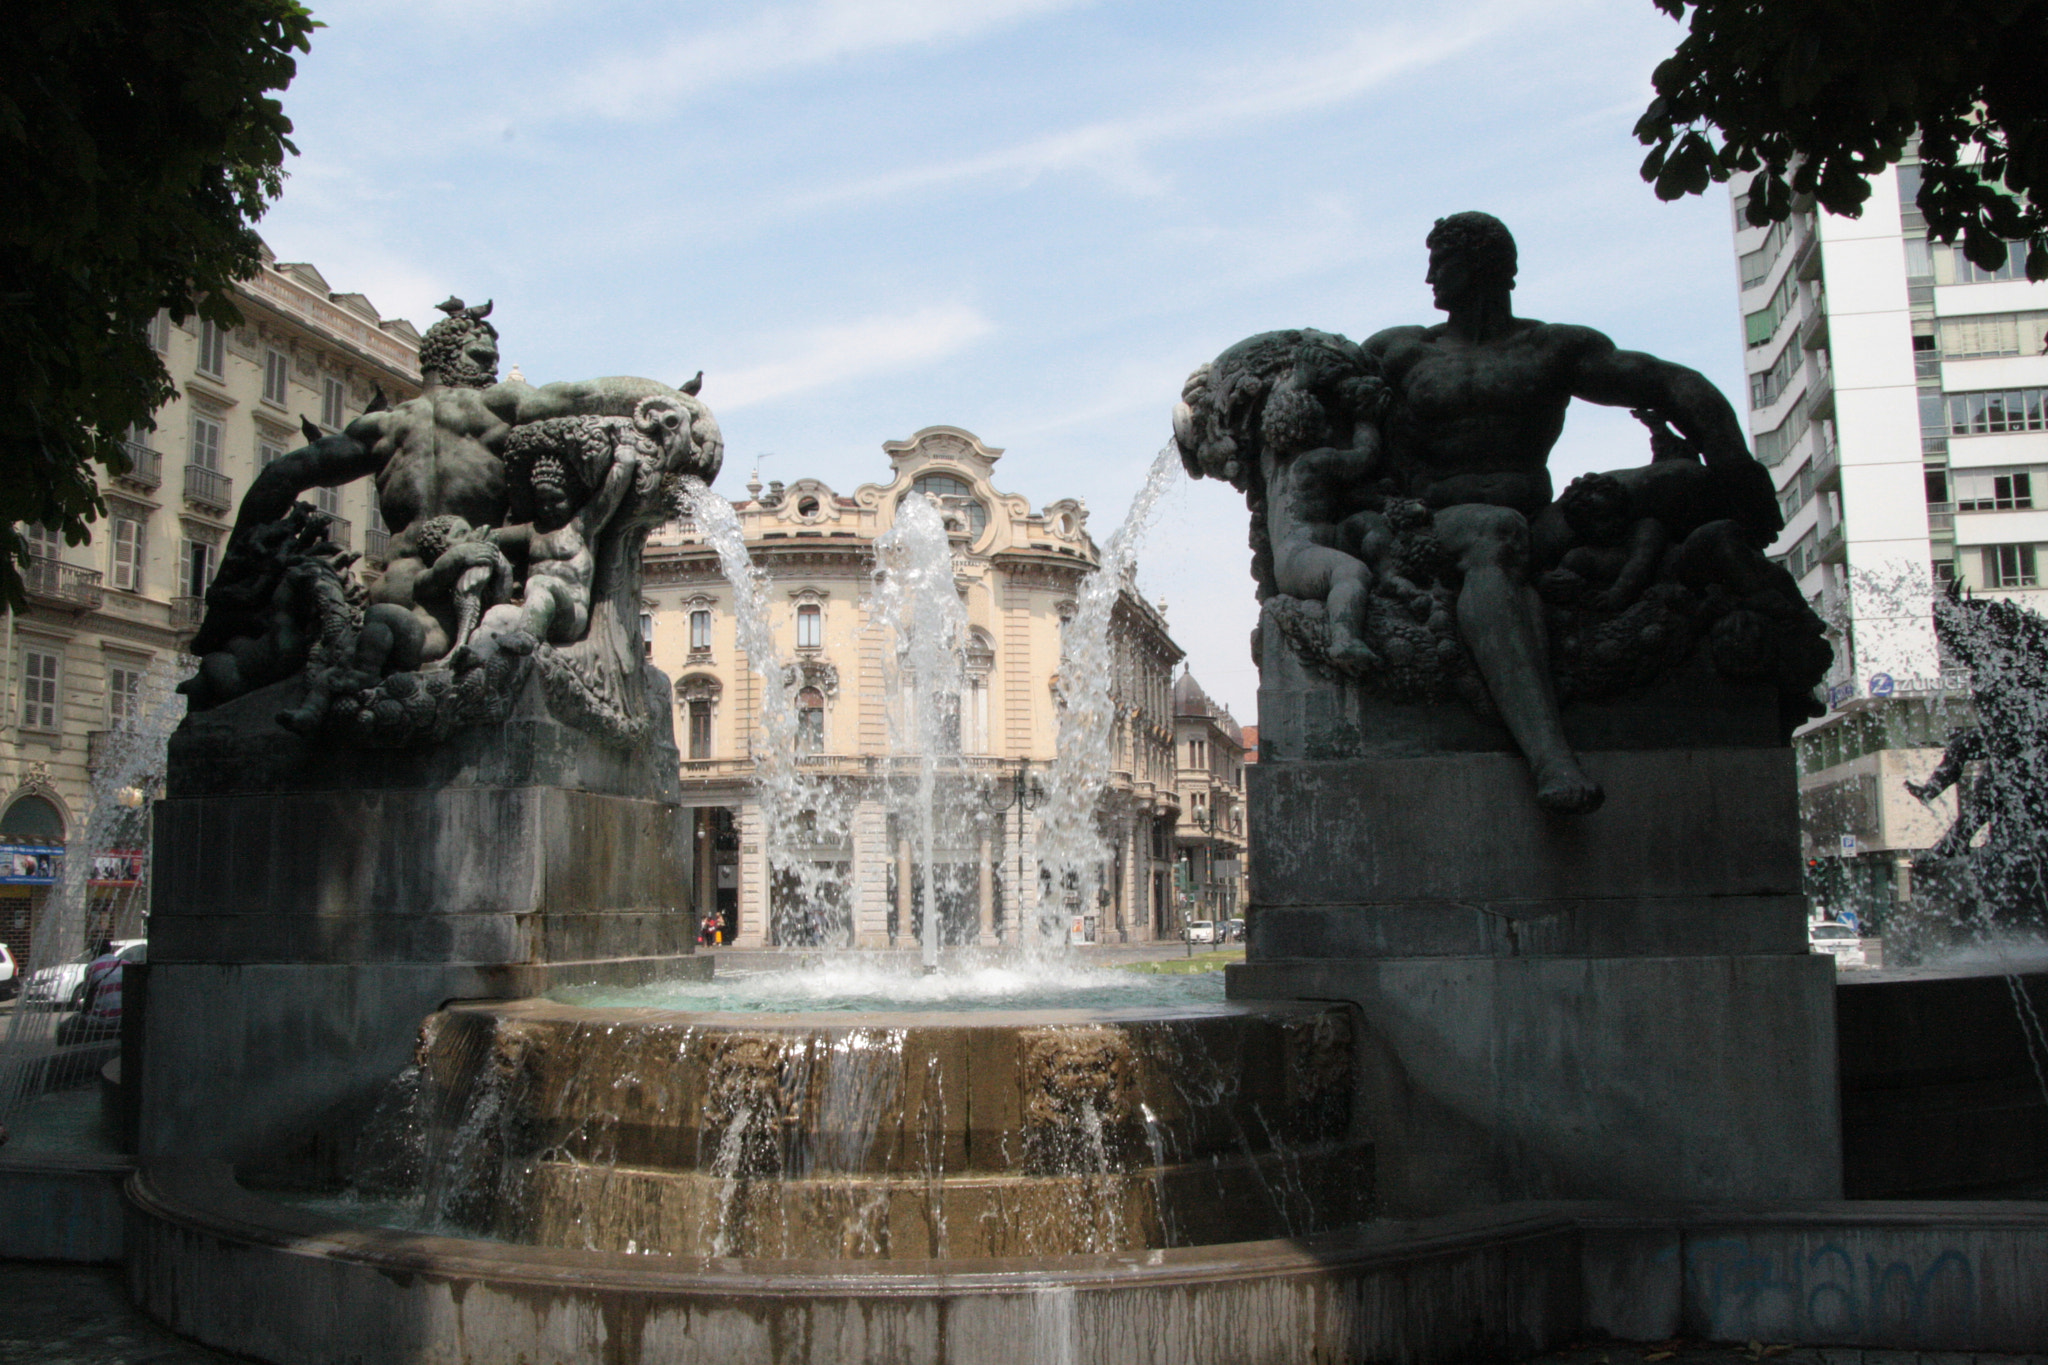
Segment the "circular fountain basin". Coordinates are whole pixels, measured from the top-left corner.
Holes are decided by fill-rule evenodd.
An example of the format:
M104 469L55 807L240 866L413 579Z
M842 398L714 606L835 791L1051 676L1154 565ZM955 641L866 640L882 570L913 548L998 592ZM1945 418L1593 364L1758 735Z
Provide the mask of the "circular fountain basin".
M803 1013L700 1012L533 1001L455 1005L428 1020L422 1042L423 1115L430 1137L422 1211L431 1224L539 1246L671 1256L947 1260L1107 1253L1310 1235L1363 1219L1372 1198L1371 1148L1353 1134L1353 1020L1345 1007L1308 1005Z

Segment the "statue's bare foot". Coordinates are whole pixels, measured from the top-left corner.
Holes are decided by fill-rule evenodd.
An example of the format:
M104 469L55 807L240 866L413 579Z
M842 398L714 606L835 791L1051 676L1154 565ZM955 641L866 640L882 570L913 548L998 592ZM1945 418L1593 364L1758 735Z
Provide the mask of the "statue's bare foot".
M1585 814L1596 810L1604 802L1604 790L1587 776L1572 759L1566 757L1535 766L1537 804L1547 810L1564 814Z
M1379 655L1361 641L1354 638L1346 640L1331 639L1327 654L1332 665L1346 672L1359 673L1379 667L1381 663Z

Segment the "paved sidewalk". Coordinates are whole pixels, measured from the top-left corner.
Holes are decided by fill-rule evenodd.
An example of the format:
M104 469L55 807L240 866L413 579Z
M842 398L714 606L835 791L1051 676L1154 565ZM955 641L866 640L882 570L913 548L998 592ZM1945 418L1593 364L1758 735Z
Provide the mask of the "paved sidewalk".
M0 1365L232 1365L241 1360L188 1342L155 1324L128 1304L121 1270L110 1267L76 1267L0 1261ZM2027 1356L1815 1348L1783 1344L1711 1344L1678 1341L1661 1343L1586 1343L1535 1358L1525 1365L2048 1365L2048 1354Z

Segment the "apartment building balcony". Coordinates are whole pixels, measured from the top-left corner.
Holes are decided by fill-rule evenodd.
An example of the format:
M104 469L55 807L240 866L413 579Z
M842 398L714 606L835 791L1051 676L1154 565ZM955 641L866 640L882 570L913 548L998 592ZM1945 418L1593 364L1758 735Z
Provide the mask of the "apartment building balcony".
M1815 557L1819 563L1843 563L1846 558L1846 537L1844 524L1838 524L1821 533L1816 546Z
M171 628L178 632L192 632L197 630L204 617L204 598L196 596L179 596L171 599Z
M1827 351L1819 350L1810 353L1812 358L1807 366L1808 415L1816 420L1834 417L1834 387L1831 367L1826 361Z
M101 571L66 564L52 557L36 555L31 557L23 577L26 594L30 601L61 609L81 612L99 610L104 600Z
M130 469L116 478L148 490L153 490L161 485L161 453L147 446L133 441L123 441L121 445L130 462Z
M1791 270L1800 280L1818 280L1822 274L1820 244L1816 222L1804 214L1793 217L1794 231L1803 231L1804 235L1797 248Z
M1953 539L1956 507L1953 502L1930 502L1927 506L1928 523L1930 536Z
M188 463L185 467L184 496L186 501L199 508L224 516L233 510L232 479L217 471L200 465Z
M351 520L329 513L327 538L344 549L351 547L353 529Z
M388 559L391 535L387 530L367 526L364 533L364 557L382 563Z
M1817 351L1827 346L1829 331L1829 316L1826 310L1826 291L1816 283L1808 293L1806 315L1802 318L1799 329L1799 343L1806 351Z
M1840 470L1840 448L1838 442L1817 443L1811 462L1813 486L1817 492L1826 491L1838 487Z

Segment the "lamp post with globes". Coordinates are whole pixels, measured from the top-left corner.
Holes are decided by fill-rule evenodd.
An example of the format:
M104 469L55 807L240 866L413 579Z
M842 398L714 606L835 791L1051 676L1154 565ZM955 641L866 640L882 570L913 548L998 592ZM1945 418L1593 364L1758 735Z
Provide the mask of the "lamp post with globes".
M1044 791L1037 781L1029 776L1031 760L1027 757L1018 759L1018 765L1007 781L998 779L982 792L984 805L1002 819L1013 806L1018 812L1017 846L1018 875L1014 895L1014 932L1021 937L1023 930L1023 902L1026 871L1025 837L1026 833L1026 811L1037 808L1044 798Z

